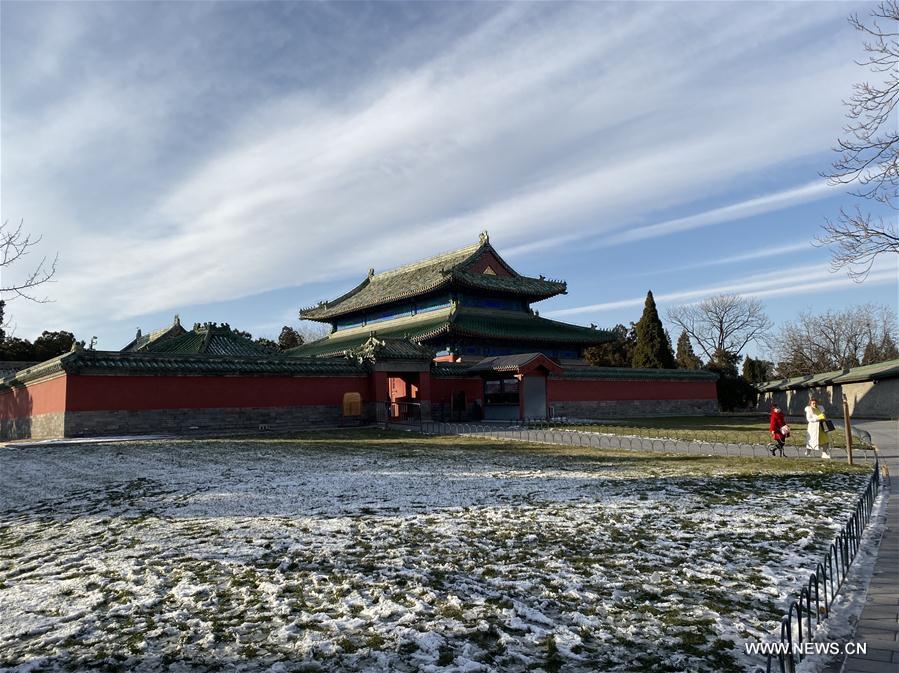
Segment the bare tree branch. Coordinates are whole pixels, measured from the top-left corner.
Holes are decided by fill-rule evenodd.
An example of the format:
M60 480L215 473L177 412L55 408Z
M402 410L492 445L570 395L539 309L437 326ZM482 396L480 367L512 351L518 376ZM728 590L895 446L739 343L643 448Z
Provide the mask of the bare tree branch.
M775 338L778 374L787 377L805 375L857 366L863 362L866 351L872 352L872 356L876 357L885 344L892 344L899 339L895 312L891 307L866 304L838 311L830 310L821 314L801 313L796 321L785 323ZM884 352L884 357L891 357L888 347Z
M692 340L698 344L707 361L713 360L716 353L725 351L737 357L751 341L767 342L767 334L772 325L758 299L744 298L737 295L718 295L704 300L698 303L674 307L667 312L667 318L685 331Z
M46 297L35 296L32 290L46 283L51 282L56 272L58 260L58 254L50 262L47 257L43 257L37 265L21 279L13 282L5 283L0 278L0 298L7 299L21 298L38 303L45 303L51 301ZM0 271L6 270L27 256L32 249L40 243L41 237L36 238L24 231L22 221L15 227L11 227L8 221L4 221L0 226Z
M849 17L850 24L865 35L864 48L866 57L857 63L878 76L878 81L856 83L850 98L846 101L848 122L834 150L839 153L830 172L823 174L831 185L852 185L851 195L873 201L893 210L899 208L899 134L897 130L896 113L899 95L899 0L886 0L873 10L868 23L855 14ZM818 244L832 246L832 270L846 269L854 281L861 282L866 278L876 258L881 254L899 253L899 238L895 224L896 216L874 216L857 207L854 215L842 210L837 220L828 220L823 227L825 233L817 238Z

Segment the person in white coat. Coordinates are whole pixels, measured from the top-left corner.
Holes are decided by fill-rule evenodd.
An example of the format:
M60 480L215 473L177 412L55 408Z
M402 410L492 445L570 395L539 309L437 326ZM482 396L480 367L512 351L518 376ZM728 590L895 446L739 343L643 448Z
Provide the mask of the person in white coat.
M830 440L827 432L822 422L826 420L826 415L824 410L817 402L816 398L811 398L808 406L805 407L805 414L807 422L807 441L805 455L810 455L811 451L821 451L821 457L825 459L829 459Z

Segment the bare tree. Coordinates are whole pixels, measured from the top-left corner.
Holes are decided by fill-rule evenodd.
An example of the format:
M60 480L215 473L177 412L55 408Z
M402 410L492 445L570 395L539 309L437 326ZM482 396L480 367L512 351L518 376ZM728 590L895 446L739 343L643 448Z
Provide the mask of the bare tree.
M873 344L875 352L884 343L890 344L897 340L896 313L891 307L867 304L838 311L830 310L822 314L801 313L798 319L784 324L775 339L779 375L788 377L811 374L858 366L865 357L865 353Z
M14 298L18 297L41 303L49 301L46 297L36 297L31 293L34 289L50 281L55 274L58 258L58 254L50 263L45 256L30 272L17 281L12 281L7 284L0 280L0 296ZM32 248L40 243L41 237L34 238L23 230L23 222L14 228L10 227L8 221L4 221L0 226L0 270L5 270L24 258L30 252Z
M697 344L708 362L714 360L718 354L727 353L737 357L751 341L765 341L772 324L758 299L741 297L737 295L717 295L693 304L683 305L670 309L667 314L668 319L685 331L691 340Z
M331 331L328 325L312 321L301 320L299 328L296 330L301 339L301 343L310 343L328 336Z
M899 0L886 0L872 11L870 21L866 23L856 13L849 18L850 24L865 35L865 59L857 63L876 74L878 81L855 83L852 96L846 101L848 122L835 150L840 153L831 170L824 175L830 185L853 185L852 195L879 203L886 209L896 210L899 196L899 137L895 114L899 91ZM843 208L835 220L828 220L823 227L825 233L817 239L822 244L832 246L832 267L834 271L845 268L854 280L863 282L879 254L899 253L899 232L896 227L896 215L889 212L886 216L867 213L857 205L851 212Z

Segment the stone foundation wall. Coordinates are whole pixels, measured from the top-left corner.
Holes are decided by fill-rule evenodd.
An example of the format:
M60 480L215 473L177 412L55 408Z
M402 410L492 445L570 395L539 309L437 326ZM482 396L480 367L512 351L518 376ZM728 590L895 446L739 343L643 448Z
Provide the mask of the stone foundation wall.
M550 403L554 416L559 417L594 419L612 419L638 417L667 416L701 416L718 414L718 405L716 400L698 399L696 400L613 400L591 401L558 401Z
M64 436L64 413L49 413L34 416L11 419L0 419L0 441L6 441L28 439L39 439L58 438Z
M318 426L360 425L365 417L343 417L341 407L337 405L306 405L291 407L184 409L171 409L128 411L102 411L68 412L65 419L65 437L155 434L223 434L264 431L283 432L306 429Z

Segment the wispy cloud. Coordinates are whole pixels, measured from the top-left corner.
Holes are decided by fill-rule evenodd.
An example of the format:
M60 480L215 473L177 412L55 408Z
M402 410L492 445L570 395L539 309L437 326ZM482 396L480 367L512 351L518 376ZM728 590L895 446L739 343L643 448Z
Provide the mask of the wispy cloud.
M859 287L849 276L832 274L824 264L803 266L734 278L730 280L701 287L653 295L657 304L688 303L701 300L714 295L728 294L755 298L817 295L823 306L827 299L824 290ZM645 301L645 296L631 298L551 311L546 316L561 317L600 313L625 308L642 307ZM873 269L864 284L869 288L874 286L899 282L899 267L894 260L880 260Z
M591 236L624 242L711 225L824 197L827 189L816 182L692 216L634 228L653 214L731 191L747 176L826 148L842 110L833 85L851 82L855 67L825 31L810 40L810 31L846 14L840 5L727 5L620 5L616 4L434 7L430 20L396 3L377 30L361 24L344 5L210 6L146 5L131 19L130 8L36 5L34 27L59 10L71 30L51 32L32 46L14 30L24 19L3 11L3 215L43 231L48 249L63 251L53 311L61 326L93 325L190 304L223 301L392 266L473 239L483 228L514 255L537 249L546 238L568 244ZM25 331L46 325L46 308L23 305L16 314ZM38 46L46 52L31 81L17 75L16 64L28 63ZM789 42L788 59L771 48Z
M811 201L836 195L837 191L823 180L818 180L801 186L745 200L692 215L669 220L655 224L633 228L612 235L594 242L596 246L607 246L634 242L725 223L791 207Z
M749 261L754 261L791 255L800 252L812 250L813 246L812 241L805 240L760 248L735 255L720 256L716 254L707 256L704 260L680 266L659 268L627 275L631 278L665 274L670 274L684 271L736 264Z

